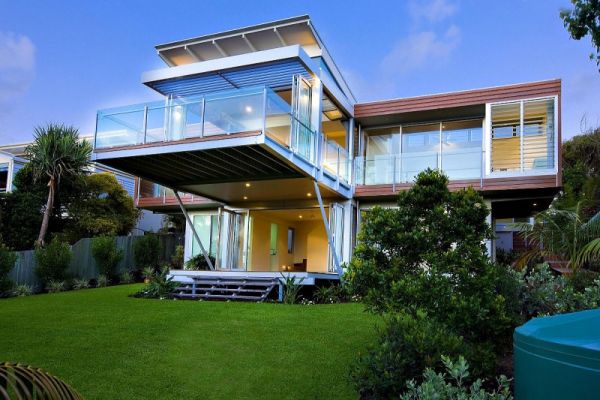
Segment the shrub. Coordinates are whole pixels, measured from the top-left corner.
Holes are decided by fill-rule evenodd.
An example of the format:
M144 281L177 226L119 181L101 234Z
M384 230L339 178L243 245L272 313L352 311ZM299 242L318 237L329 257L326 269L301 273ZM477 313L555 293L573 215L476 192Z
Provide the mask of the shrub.
M288 273L287 275L280 273L284 281L284 285L283 302L286 304L294 304L298 303L299 299L299 293L302 288L301 284L304 280L304 277L298 280L296 277Z
M14 287L13 292L12 290L12 295L18 297L24 297L32 295L34 293L34 289L33 286L25 284L21 284Z
M155 272L156 272L154 267L147 267L143 269L142 274L144 279L150 281L154 278Z
M118 265L123 258L124 254L123 250L118 248L116 244L116 240L114 237L106 236L93 238L91 248L93 256L99 268L100 274L110 277L115 277Z
M135 262L138 268L152 267L156 267L159 265L160 245L160 241L157 235L150 234L142 236L136 238L133 245Z
M58 240L54 239L46 246L35 250L36 268L36 272L38 276L44 284L48 284L51 281L64 281L66 277L66 272L70 264L72 255L69 245Z
M99 275L97 279L97 287L100 288L109 286L111 281L107 275Z
M324 285L317 288L314 294L314 299L316 303L325 304L332 304L347 301L348 298L345 286L342 284L337 284L333 283L335 284Z
M134 295L135 297L154 298L161 299L170 298L175 290L179 286L178 282L173 281L173 277L168 277L169 271L168 266L164 266L160 272L155 273L150 283L149 283L137 293Z
M76 279L74 280L73 281L72 288L73 290L77 290L86 289L90 287L89 282L87 279Z
M183 269L184 267L184 248L182 245L178 245L175 249L174 253L171 258L171 264L173 269Z
M8 247L1 243L0 244L0 297L8 292L12 288L12 283L8 276L15 264L17 257L15 253L11 251Z
M50 280L52 281L49 281L46 288L49 294L50 293L55 293L62 292L67 290L67 283L64 281Z
M469 377L469 365L461 355L456 362L452 362L450 358L442 356L442 360L450 379L443 373L437 373L432 369L427 368L423 374L422 384L417 385L414 380L407 383L407 390L404 394L400 396L401 400L448 399L475 400L513 400L510 390L509 381L504 375L497 379L498 386L497 390L490 392L483 389L483 381L479 379L469 386L465 384Z
M401 314L389 317L385 321L385 325L379 332L377 343L353 365L350 376L361 397L369 399L382 399L395 398L406 388L407 380L416 379L427 367L436 370L441 370L443 366L441 360L442 355L458 356L466 350L461 338L455 335L445 326L421 312L415 315Z
M210 268L202 252L194 256L188 260L185 264L185 270L209 270ZM214 267L216 261L215 257L209 255L209 258Z
M133 274L129 271L124 271L120 276L120 283L125 284L129 284L134 282L134 278Z

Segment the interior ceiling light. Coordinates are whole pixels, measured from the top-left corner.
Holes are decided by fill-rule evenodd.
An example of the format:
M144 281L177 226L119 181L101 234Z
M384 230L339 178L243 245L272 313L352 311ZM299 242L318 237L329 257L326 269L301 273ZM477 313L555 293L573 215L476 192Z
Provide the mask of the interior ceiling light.
M243 199L246 200L249 198L247 196L243 196Z
M245 184L246 187L250 187L252 185L248 182L246 183Z
M302 219L304 217L301 215L299 215L299 218Z
M329 111L324 111L325 116L330 120L338 120L342 118L343 116L343 114L337 109Z
M307 195L309 197L313 196L312 195L312 193L308 192Z
M246 105L245 110L247 113L251 113L253 109L252 108L251 106L247 106Z

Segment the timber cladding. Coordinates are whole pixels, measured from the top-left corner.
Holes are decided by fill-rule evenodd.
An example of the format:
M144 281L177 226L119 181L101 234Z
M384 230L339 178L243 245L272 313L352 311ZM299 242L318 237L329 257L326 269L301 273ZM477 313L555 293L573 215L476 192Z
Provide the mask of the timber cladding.
M368 103L356 104L354 108L355 118L361 118L403 113L448 108L462 107L501 101L506 101L557 95L560 97L561 91L561 79L543 81L464 91L397 99L378 101Z

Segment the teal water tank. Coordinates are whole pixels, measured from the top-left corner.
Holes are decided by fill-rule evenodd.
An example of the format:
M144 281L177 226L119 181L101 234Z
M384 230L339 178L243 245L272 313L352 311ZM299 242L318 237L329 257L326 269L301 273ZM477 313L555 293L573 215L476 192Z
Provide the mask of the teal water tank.
M514 331L514 358L515 396L516 400L587 399L600 399L600 309L532 319Z

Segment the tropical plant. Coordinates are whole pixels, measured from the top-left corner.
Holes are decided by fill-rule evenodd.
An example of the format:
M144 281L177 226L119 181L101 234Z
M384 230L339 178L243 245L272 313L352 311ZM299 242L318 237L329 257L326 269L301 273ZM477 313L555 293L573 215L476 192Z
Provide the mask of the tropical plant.
M462 339L445 326L430 318L425 314L420 312L413 316L406 314L400 314L387 317L383 328L379 330L377 342L368 349L367 353L361 355L351 368L350 377L361 398L368 399L387 399L396 398L406 387L407 381L418 378L425 368L431 368L435 370L442 370L441 355L457 356L465 352L465 346Z
M15 253L10 250L7 246L0 242L0 297L11 289L12 283L8 276L10 272L13 268L15 264L17 257Z
M90 287L89 282L87 279L74 279L72 283L72 288L73 290L77 290L86 289Z
M304 280L304 276L300 279L293 275L289 273L287 274L281 273L282 278L284 287L283 296L283 302L286 304L296 304L299 299L299 293L302 288L302 283Z
M315 302L323 304L331 304L343 302L347 300L347 294L345 285L341 284L337 284L333 283L333 284L319 286L313 295Z
M34 141L26 149L26 154L30 162L35 180L47 180L48 190L47 200L37 241L37 246L43 246L48 229L50 218L54 210L55 195L63 177L83 175L90 163L92 147L89 142L80 140L77 129L69 126L50 124L45 127L36 127L34 135Z
M106 275L99 275L97 279L97 287L100 288L109 286L111 282L108 276Z
M150 281L154 278L154 276L155 272L156 272L154 267L145 267L142 271L142 275L145 280L149 282Z
M133 245L135 262L138 268L153 267L157 267L160 261L159 257L161 249L160 241L157 235L153 234L147 234L136 238Z
M84 237L127 235L135 225L140 215L139 210L134 206L133 199L117 180L114 174L105 172L87 175L83 179L81 194L68 205L68 221L65 228L65 233L72 242Z
M116 238L109 236L103 236L93 238L91 248L92 254L99 268L100 273L109 277L115 277L117 269L120 262L124 256L124 251L118 248L116 242Z
M497 380L498 388L491 392L485 390L483 381L479 379L469 386L465 383L470 379L469 366L464 357L459 356L458 360L454 362L448 356L442 356L442 361L446 369L446 373L436 373L432 368L427 368L423 374L422 382L418 385L413 379L407 383L407 391L399 397L402 400L427 400L431 399L448 400L512 400L513 398L510 389L509 379L502 375Z
M36 273L43 283L47 283L50 281L63 281L66 277L66 273L71 261L72 256L70 246L66 243L64 243L57 239L53 239L46 247L35 249L36 269Z
M179 285L180 284L172 279L174 278L169 276L169 266L164 266L159 272L155 273L151 281L135 295L136 297L153 298L161 299L170 298Z
M18 297L24 297L32 295L34 292L34 287L30 285L25 284L21 284L14 287L13 292L12 290L12 295Z
M62 292L67 290L67 283L64 281L50 280L52 281L49 281L46 288L49 294L50 293L57 293Z
M54 376L40 369L25 365L9 363L0 364L0 382L2 382L1 390L4 399L52 399L73 400L83 400L82 396L65 382Z
M533 224L523 223L514 223L515 227L520 230L520 234L530 243L531 249L523 253L516 262L517 267L525 266L532 258L541 256L548 259L557 258L567 262L567 267L576 270L583 266L600 261L600 211L587 220L583 214L583 203L579 201L574 208L563 209L552 206L548 209L535 215Z
M125 284L129 284L134 282L134 277L131 271L124 271L120 276L120 283Z

